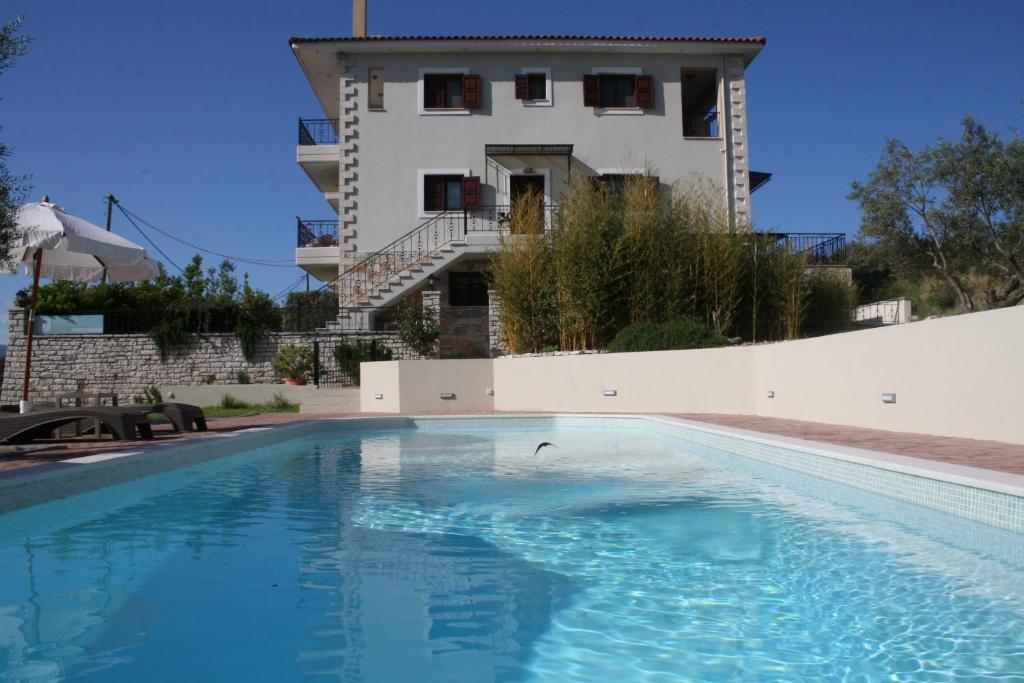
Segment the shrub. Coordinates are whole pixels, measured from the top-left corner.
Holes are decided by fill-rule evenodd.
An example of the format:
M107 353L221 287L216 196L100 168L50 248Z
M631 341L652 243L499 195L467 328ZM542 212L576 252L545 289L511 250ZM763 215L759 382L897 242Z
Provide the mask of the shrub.
M296 404L292 404L279 392L275 392L271 400L265 404L267 408L278 410L286 410L292 408Z
M639 323L625 327L617 334L608 347L609 352L631 352L705 348L726 346L730 343L725 337L712 331L699 319L692 317L684 317L664 323Z
M163 401L162 394L157 386L151 385L144 390L144 398L147 403L159 403Z
M324 327L330 321L336 318L338 314L338 296L334 290L328 288L309 292L292 292L288 294L285 304L283 322L283 330L295 332L315 330Z
M398 306L397 325L399 336L402 342L420 356L432 356L435 350L434 346L439 336L439 323L431 316L424 314L421 298L417 296L408 298Z
M234 333L244 357L247 361L252 362L255 358L258 342L267 332L281 328L281 314L272 298L266 293L253 290L246 281L243 290L237 322L234 329Z
M247 409L251 407L249 403L236 398L228 394L223 394L219 406L225 409Z
M187 348L192 344L194 336L190 329L187 318L180 310L170 310L165 318L153 326L149 333L149 337L154 343L159 351L161 360L165 361L170 354L174 351Z
M236 382L239 384L250 384L251 379L248 373L244 369L240 369L236 374Z
M306 379L312 368L312 352L308 347L293 345L286 345L277 351L272 362L272 367L279 377L286 379Z
M360 340L354 343L339 343L334 350L334 357L339 369L356 383L360 385L360 363L366 362L391 360L393 355L391 350L374 338L373 340L367 341Z

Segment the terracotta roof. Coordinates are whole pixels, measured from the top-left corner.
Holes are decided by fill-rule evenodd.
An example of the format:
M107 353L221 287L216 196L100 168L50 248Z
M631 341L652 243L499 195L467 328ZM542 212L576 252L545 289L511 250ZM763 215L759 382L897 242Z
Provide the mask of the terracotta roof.
M541 35L445 35L423 36L378 36L356 37L349 36L333 37L291 37L288 44L328 42L375 42L398 41L500 41L525 40L579 41L670 42L737 43L765 45L766 41L765 36L734 37L681 36L677 37L661 36L576 35L539 34Z

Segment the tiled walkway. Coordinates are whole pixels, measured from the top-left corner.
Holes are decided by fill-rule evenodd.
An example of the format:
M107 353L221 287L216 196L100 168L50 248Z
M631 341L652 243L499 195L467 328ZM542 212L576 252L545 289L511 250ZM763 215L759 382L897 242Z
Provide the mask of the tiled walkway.
M943 462L1020 474L1024 474L1024 446L999 442L886 431L855 427L763 417L713 414L683 414L678 417L726 426L903 455Z
M761 417L709 414L684 414L679 417L721 425L940 461L1019 474L1024 474L1024 446L997 442L922 435ZM0 453L0 471L15 469L102 452L177 443L184 439L206 438L212 433L326 417L341 417L346 415L302 415L285 413L228 418L216 418L208 420L211 432L192 434L174 434L167 424L155 424L154 429L155 440L151 442L130 441L88 440L59 444L25 453Z

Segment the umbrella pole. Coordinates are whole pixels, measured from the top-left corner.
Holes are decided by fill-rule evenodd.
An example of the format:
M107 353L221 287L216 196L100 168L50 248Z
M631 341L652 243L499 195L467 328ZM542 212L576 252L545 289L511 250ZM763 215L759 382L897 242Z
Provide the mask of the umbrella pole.
M42 249L36 249L33 259L34 263L33 285L28 318L27 343L24 374L23 395L23 400L28 402L29 390L29 384L31 369L32 348L33 344L35 311L37 306L39 283L42 259Z

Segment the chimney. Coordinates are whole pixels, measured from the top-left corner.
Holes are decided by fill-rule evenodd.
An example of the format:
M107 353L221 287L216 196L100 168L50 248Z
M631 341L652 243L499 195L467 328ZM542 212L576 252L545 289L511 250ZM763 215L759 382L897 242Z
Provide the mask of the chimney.
M353 0L353 37L361 38L367 36L367 0Z

